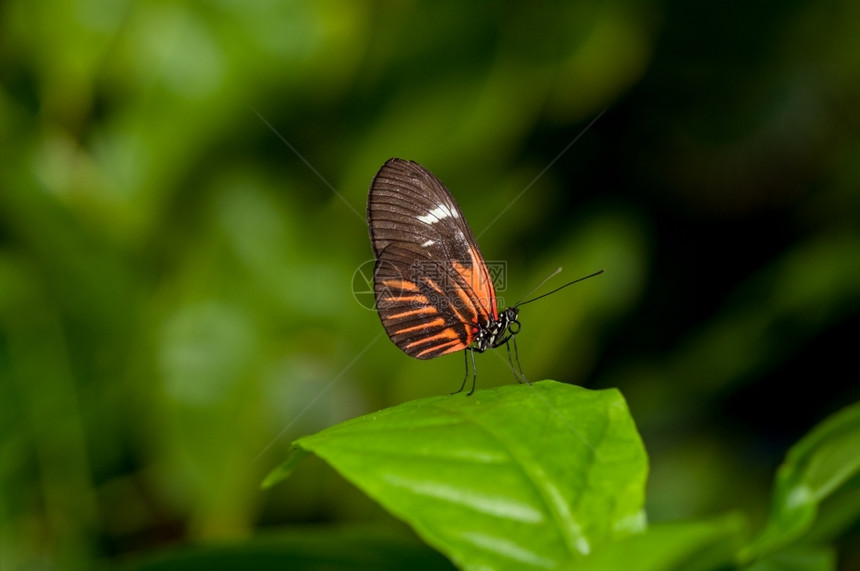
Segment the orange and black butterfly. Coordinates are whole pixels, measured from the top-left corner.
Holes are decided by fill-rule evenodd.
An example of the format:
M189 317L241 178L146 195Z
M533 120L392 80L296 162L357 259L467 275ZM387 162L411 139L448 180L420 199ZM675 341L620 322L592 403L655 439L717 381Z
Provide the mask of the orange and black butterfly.
M389 338L407 354L418 359L428 359L463 350L472 353L474 373L474 354L505 344L510 355L508 343L520 329L517 306L498 312L494 286L482 254L456 201L443 184L430 172L415 162L392 158L381 167L370 185L367 213L371 241L375 256L374 289L378 313Z
M572 284L600 274L602 270L570 282L545 294L498 312L495 291L488 268L472 233L456 201L444 185L429 171L415 162L392 158L382 166L372 181L368 198L367 216L376 263L374 270L374 289L377 310L388 336L401 350L418 359L428 359L463 350L466 357L466 372L461 391L468 377L468 355L472 356L473 381L470 394L475 390L474 353L505 345L512 365L515 359L519 370L518 380L527 381L519 365L514 337L520 330L518 307L551 294ZM513 340L513 359L510 344Z

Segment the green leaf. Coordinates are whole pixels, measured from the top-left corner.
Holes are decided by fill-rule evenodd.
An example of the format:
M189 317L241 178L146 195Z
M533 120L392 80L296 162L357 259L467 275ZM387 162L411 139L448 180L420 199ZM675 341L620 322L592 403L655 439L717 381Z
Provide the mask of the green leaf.
M730 515L715 520L651 525L647 531L623 538L598 550L575 567L579 571L612 571L627 569L639 571L658 571L670 570L699 571L730 568L734 565L746 526L744 517L738 515Z
M295 441L294 446L314 452L396 516L408 522L422 538L463 568L552 568L583 557L598 546L645 527L643 508L647 457L624 400L617 390L592 391L551 381L544 381L530 385L510 385L466 395L442 396L418 400L349 421Z
M802 537L815 523L820 505L826 500L842 495L855 501L840 503L839 521L847 525L859 515L860 503L856 501L856 491L860 482L860 402L831 416L820 424L789 451L786 460L778 470L772 510L764 531L745 553L746 557L753 559L777 551ZM848 507L853 513L844 513Z

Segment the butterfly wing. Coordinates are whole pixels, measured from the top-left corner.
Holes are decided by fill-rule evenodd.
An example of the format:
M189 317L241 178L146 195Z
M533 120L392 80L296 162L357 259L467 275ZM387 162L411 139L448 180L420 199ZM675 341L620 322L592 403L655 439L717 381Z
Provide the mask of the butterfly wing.
M479 328L498 316L494 289L483 257L457 203L441 182L431 173L416 163L394 158L385 163L372 182L368 200L368 219L372 246L377 259L374 275L374 286L378 311L384 327L392 341L410 356L426 359L464 349L472 343Z

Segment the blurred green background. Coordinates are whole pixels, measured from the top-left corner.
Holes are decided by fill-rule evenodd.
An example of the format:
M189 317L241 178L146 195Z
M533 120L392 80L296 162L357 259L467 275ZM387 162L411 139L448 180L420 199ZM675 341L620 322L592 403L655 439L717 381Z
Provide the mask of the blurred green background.
M604 267L607 273L522 309L518 351L527 376L623 390L652 458L647 511L652 522L744 511L756 524L766 513L773 473L789 445L827 415L860 396L860 4L846 0L702 4L626 1L523 4L440 2L31 2L11 0L0 5L0 513L0 569L56 569L96 560L126 561L161 548L194 541L234 540L296 526L382 521L389 517L320 462L303 465L290 481L264 493L257 487L294 438L379 408L456 389L464 371L460 355L422 362L408 358L385 338L379 319L352 295L362 284L355 271L372 257L363 212L370 179L392 155L419 161L447 184L465 212L487 259L508 263L504 300L511 305L559 265L566 269L549 287ZM478 356L479 388L514 382L501 353ZM846 560L860 557L845 539Z

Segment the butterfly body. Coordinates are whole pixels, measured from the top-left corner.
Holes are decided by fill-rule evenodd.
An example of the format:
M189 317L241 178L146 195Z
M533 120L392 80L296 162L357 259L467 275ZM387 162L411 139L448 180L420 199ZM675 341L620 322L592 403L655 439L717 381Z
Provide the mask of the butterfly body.
M519 329L516 306L499 312L496 306L496 294L487 266L461 210L451 194L435 176L417 163L394 158L383 165L371 183L367 213L371 241L375 256L374 287L377 309L386 332L397 346L413 358L427 359L462 350L480 352L506 344Z
M498 347L508 342L513 335L517 333L519 329L518 314L518 309L514 307L510 307L500 313L498 319L491 321L483 327L478 329L472 349L478 352L483 352L488 349Z

